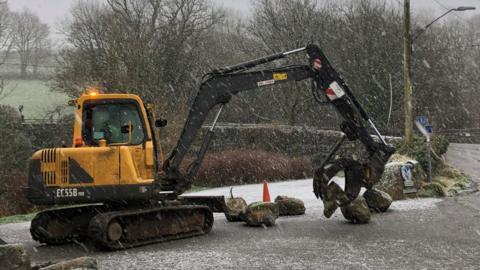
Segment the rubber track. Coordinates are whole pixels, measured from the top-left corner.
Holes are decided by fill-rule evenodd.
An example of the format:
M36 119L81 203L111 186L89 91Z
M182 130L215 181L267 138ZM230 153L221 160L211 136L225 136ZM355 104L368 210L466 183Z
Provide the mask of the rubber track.
M80 241L87 237L89 220L99 212L103 211L103 206L99 205L95 205L91 206L82 206L59 209L47 210L40 212L31 220L30 232L33 239L42 243L53 245L58 245L75 241ZM69 233L60 237L54 237L47 231L49 222L56 221L67 224Z
M102 250L116 250L130 248L138 246L161 242L207 234L211 229L213 225L213 214L209 208L205 206L182 205L184 206L166 206L147 209L117 211L98 214L92 218L88 227L88 235L90 239L96 247ZM107 228L111 221L116 220L121 222L123 228L139 230L143 232L148 231L142 228L143 223L137 223L144 217L161 214L163 212L169 212L174 213L180 217L183 213L187 218L190 213L201 213L204 217L204 224L197 224L202 227L199 231L198 226L192 227L190 232L173 235L151 235L150 237L142 239L127 239L123 236L119 241L110 241L107 236ZM166 222L165 226L169 226L167 219L162 222Z

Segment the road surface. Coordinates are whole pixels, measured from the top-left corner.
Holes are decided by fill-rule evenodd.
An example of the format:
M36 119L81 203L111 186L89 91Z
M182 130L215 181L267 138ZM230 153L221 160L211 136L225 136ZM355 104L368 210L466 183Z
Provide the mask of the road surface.
M267 228L252 228L239 223L228 223L222 214L215 214L214 228L209 235L141 247L124 251L110 252L99 252L89 245L74 244L59 246L44 246L32 241L28 233L29 223L8 224L0 226L0 237L10 243L19 242L26 245L35 263L60 260L82 256L94 256L102 269L295 269L480 269L480 197L478 192L445 199L422 199L399 201L394 202L387 213L373 215L371 223L363 225L353 225L345 221L338 210L332 218L327 219L322 216L322 204L313 196L310 179L269 184L271 196L283 195L294 196L304 200L307 210L305 215L297 217L280 217L275 227ZM479 181L478 164L480 155L479 146L452 144L447 157L448 161L461 167L468 173L473 175L475 181ZM244 197L248 202L259 201L262 195L262 185L234 186L234 195ZM229 188L218 188L195 193L199 195L229 195Z
M473 180L480 184L480 144L466 144L450 143L448 151L446 157L447 162L455 166L456 167L461 168L467 173L472 176Z
M81 256L91 256L96 257L102 269L262 269L270 268L279 269L308 269L312 268L333 269L376 269L465 268L478 269L480 260L480 220L479 201L476 194L446 199L429 199L396 201L387 213L374 215L370 223L363 225L352 225L345 221L339 211L330 219L323 218L321 202L316 199L311 191L311 179L269 184L271 196L286 195L303 198L307 208L306 215L297 217L282 217L277 220L277 226L269 228L255 228L247 227L241 223L228 223L222 215L216 214L214 227L211 233L205 236L163 243L117 252L99 252L89 245L84 246L76 244L57 246L44 246L32 241L28 233L29 223L19 223L0 226L0 237L8 242L21 242L27 246L33 257L34 262L52 261ZM262 193L262 185L246 185L234 188L234 195L243 197L249 202L260 200ZM199 192L198 194L211 195L228 194L228 187Z

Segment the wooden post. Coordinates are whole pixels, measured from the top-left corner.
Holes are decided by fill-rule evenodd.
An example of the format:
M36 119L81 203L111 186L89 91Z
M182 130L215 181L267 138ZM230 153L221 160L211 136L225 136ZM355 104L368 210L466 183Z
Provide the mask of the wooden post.
M404 0L404 34L403 38L404 46L403 58L404 66L404 113L405 137L406 145L411 145L413 141L413 127L412 104L412 88L410 74L411 76L411 62L412 42L410 32L410 0Z

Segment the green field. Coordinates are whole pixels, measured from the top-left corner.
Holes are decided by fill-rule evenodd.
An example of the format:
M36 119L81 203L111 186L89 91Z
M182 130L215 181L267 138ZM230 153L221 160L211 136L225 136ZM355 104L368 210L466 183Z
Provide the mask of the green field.
M4 93L0 97L0 104L10 105L16 108L20 105L24 105L24 109L23 113L27 119L38 118L45 118L47 114L58 106L65 106L69 98L64 94L56 92L52 92L46 81L36 80L7 80Z

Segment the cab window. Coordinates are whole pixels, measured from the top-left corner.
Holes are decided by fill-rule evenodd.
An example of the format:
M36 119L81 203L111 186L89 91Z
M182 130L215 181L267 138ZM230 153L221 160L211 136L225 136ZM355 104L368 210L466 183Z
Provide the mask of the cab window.
M138 107L135 103L117 103L100 102L96 103L88 103L84 105L82 134L84 140L87 145L98 145L98 141L101 139L105 139L108 144L127 144L129 141L129 128L131 131L131 139L130 144L141 144L145 138L143 123L141 120Z

